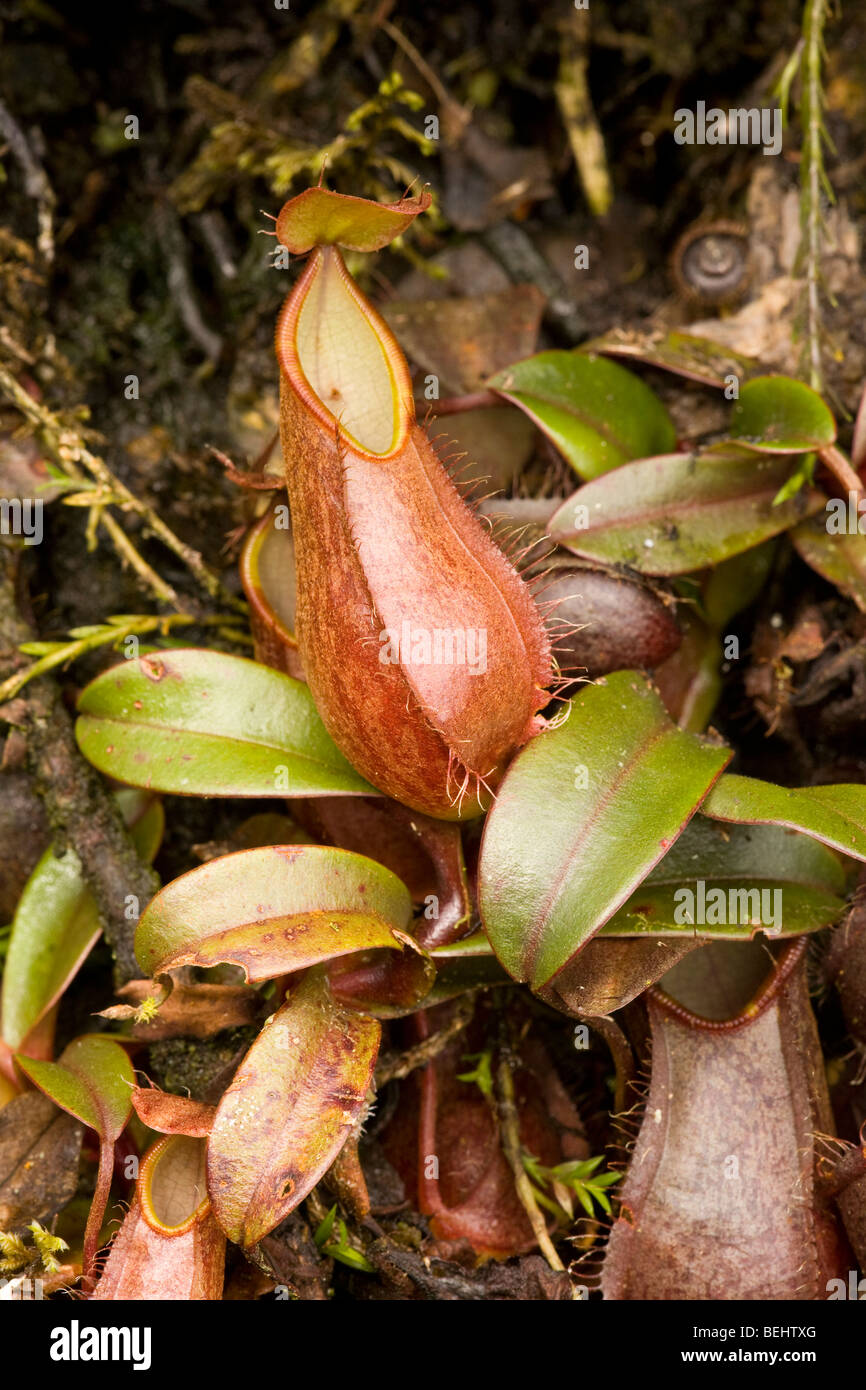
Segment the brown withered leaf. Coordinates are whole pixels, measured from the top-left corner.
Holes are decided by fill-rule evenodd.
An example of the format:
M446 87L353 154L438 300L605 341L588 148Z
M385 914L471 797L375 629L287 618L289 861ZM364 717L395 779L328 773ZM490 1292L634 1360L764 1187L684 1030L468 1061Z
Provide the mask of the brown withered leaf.
M208 1188L217 1218L229 1239L244 1247L254 1246L299 1204L334 1161L364 1107L379 1044L381 1025L374 1018L345 1010L333 1001L325 976L314 970L306 973L251 1047L218 1107L208 1149Z
M594 939L549 984L537 992L556 1009L580 1016L591 1017L606 1015L625 1006L657 981L683 957L704 944L690 939L681 940L621 939Z
M247 1253L249 1258L254 1260L278 1282L287 1286L302 1301L326 1301L329 1297L328 1290L334 1261L323 1256L316 1246L309 1226L300 1211L295 1210L271 1234L263 1238L259 1245Z
M815 1132L832 1133L821 1053L808 997L803 943L784 946L768 974L766 948L754 943L714 943L686 958L662 980L667 993L654 989L647 999L652 1038L652 1071L644 1118L621 1194L621 1215L613 1227L602 1272L602 1290L606 1300L736 1299L807 1300L825 1297L827 1280L847 1268L840 1227L815 1183Z
M255 1022L261 1013L261 1000L256 991L246 986L195 983L190 985L176 984L172 992L151 1021L133 1023L132 1036L148 1042L177 1037L210 1038L226 1028L242 1026ZM155 990L151 980L135 980L128 983L118 991L119 996L136 1007Z
M61 1111L43 1093L29 1092L12 1099L0 1111L0 1229L11 1229L34 1220L43 1221L52 1216L72 1199L76 1192L83 1126L69 1115Z
M489 376L534 353L546 297L533 285L514 285L506 290L463 297L393 300L382 305L382 312L411 361L425 377L432 373L438 381L438 397L429 402L434 418L437 414L437 399L480 391ZM465 411L444 417L429 429L438 453L460 461L461 476L467 480L489 478L487 490L507 488L533 452L537 433L531 420L512 407L506 405Z
M477 231L503 220L518 206L549 196L551 190L549 162L541 148L508 146L484 130L477 119L463 125L456 143L446 141L443 152L444 174L443 209L449 221L461 231Z
M137 1086L132 1092L132 1103L138 1117L151 1129L164 1134L174 1134L205 1139L210 1134L216 1113L216 1106L163 1091L155 1087L142 1088Z
M383 305L382 312L408 357L419 366L438 377L440 394L459 394L481 390L488 377L531 354L535 348L545 302L544 295L533 285L515 285L504 291L463 298L414 300L392 300Z

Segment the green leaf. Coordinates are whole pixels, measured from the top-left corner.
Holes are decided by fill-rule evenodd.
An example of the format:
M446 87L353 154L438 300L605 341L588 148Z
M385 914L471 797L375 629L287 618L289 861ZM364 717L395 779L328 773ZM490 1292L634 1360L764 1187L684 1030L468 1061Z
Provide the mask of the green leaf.
M303 254L316 246L337 244L356 251L369 252L382 248L407 229L415 217L429 207L432 198L429 192L391 204L382 204L355 196L340 194L318 186L306 190L285 204L276 222L276 238L294 254Z
M317 1228L314 1234L314 1241L319 1250L325 1245L330 1237L335 1222L337 1211L337 1207L335 1203L329 1210L327 1214Z
M316 970L305 974L253 1044L219 1104L208 1144L208 1188L217 1220L229 1239L246 1248L256 1244L302 1201L335 1160L364 1108L380 1040L381 1025L371 1017L344 1010L334 1003L326 982Z
M174 649L152 656L128 660L100 675L83 690L75 733L83 754L101 771L127 784L176 794L251 797L287 797L344 794L377 794L354 770L328 736L306 685L252 661L203 649Z
M58 999L102 933L97 906L84 884L80 861L72 849L57 858L50 848L41 856L20 898L13 923L2 990L2 1039L13 1049L19 1048L33 1028Z
M804 487L811 486L814 480L816 456L813 452L801 456L794 470L786 481L780 488L774 500L774 505L777 506L793 497Z
M85 883L78 855L70 848L58 857L51 848L42 855L23 890L13 921L2 985L2 1038L12 1050L20 1048L30 1033L65 991L102 932L99 910ZM151 863L160 843L164 821L162 806L156 799L138 791L125 790L116 794L140 858Z
M93 1129L105 1143L113 1143L124 1129L131 1113L133 1088L135 1084L133 1069L124 1047L108 1038L88 1035L75 1041L66 1048L57 1063L16 1056L16 1061L25 1075L56 1104Z
M350 1245L345 1220L339 1219L336 1242L329 1240L336 1220L337 1208L335 1203L318 1227L314 1235L315 1244L323 1253L351 1268L364 1272L373 1273L375 1269L360 1252Z
M833 443L836 437L836 425L833 415L817 392L800 381L782 375L770 375L755 378L744 385L732 409L730 435L744 447L758 451L791 454L817 450Z
M775 826L735 826L723 829L705 816L696 817L659 865L603 929L603 936L676 937L684 933L697 938L749 939L766 927L772 936L787 937L817 930L837 920L845 907L846 873L834 852L814 840ZM721 889L726 895L724 916L735 920L697 923L689 920L691 899L675 896L684 889L690 890L697 907L698 881L703 880L705 900L712 890ZM769 922L776 901L772 896L765 900L770 911L764 923L759 918L765 904L756 899L730 898L730 891L737 893L781 892L782 923Z
M566 723L535 738L511 765L486 822L479 869L479 902L483 924L500 961L514 978L537 987L546 983L610 919L671 846L731 756L730 750L673 726L656 692L640 673L624 671L611 674L572 699Z
M843 531L830 533L827 528L828 516L818 515L790 531L791 540L802 559L814 570L853 600L861 612L866 612L866 536L857 529L850 533ZM846 508L848 503L833 498L827 507Z
M151 976L185 965L208 967L227 961L242 966L250 982L271 978L356 951L380 947L400 948L413 911L409 891L395 875L375 861L349 851L325 847L288 845L242 851L213 860L183 875L161 890L143 913L136 932L135 951L143 970Z
M735 352L725 346L698 336L672 331L652 330L645 333L615 329L582 345L582 351L606 354L651 365L703 384L722 388L728 385L730 376L742 380L759 370L756 360Z
M591 479L632 459L666 452L675 446L677 433L661 401L641 379L607 358L576 352L554 350L537 354L490 377L487 385L523 410L558 447L580 478Z
M363 1254L348 1243L348 1235L345 1222L341 1220L340 1225L340 1243L326 1245L323 1252L340 1263L359 1272L368 1273L376 1273L376 1268L367 1260Z
M738 775L724 775L713 788L701 808L702 813L716 820L749 824L774 824L801 831L854 858L866 861L866 786L855 784L824 785L790 789L760 780Z
M604 563L625 564L645 574L676 575L707 567L758 545L824 507L824 497L815 490L801 492L789 501L774 507L773 501L790 468L790 460L756 456L738 449L697 454L675 454L626 464L615 475L599 478L583 486L554 514L548 526L552 538L580 556Z

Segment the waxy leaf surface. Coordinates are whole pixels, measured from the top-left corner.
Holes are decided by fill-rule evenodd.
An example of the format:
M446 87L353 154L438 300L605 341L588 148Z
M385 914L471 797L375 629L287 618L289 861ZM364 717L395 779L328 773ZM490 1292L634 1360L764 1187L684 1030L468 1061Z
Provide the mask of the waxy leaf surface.
M250 981L264 980L355 951L381 947L400 948L413 911L408 891L397 877L377 862L347 851L316 846L289 845L243 851L216 859L178 878L159 892L142 915L136 934L136 954L144 970L151 976L184 965L210 966L226 961L242 966Z
M748 939L764 928L773 936L786 937L817 930L837 920L844 909L845 872L836 854L815 840L772 825L722 827L702 816L693 819L672 849L604 928L604 936L669 937ZM713 912L711 892L720 888L726 896L723 911ZM687 920L700 916L703 901L707 920ZM684 889L690 890L689 898L675 896ZM777 920L776 905L781 907L781 920ZM766 905L767 920L760 919Z
M580 556L606 563L625 564L646 574L675 575L713 565L763 542L823 507L825 498L815 490L805 490L774 507L773 500L790 473L790 460L757 456L735 449L647 458L626 465L614 475L596 479L577 491L554 515L549 524L550 536Z
M76 735L83 754L101 771L131 785L186 795L284 797L376 792L353 769L326 733L306 685L249 660L203 649L175 649L124 662L91 681L80 697Z
M736 775L724 775L715 786L701 808L704 814L717 820L753 824L774 824L801 831L857 859L866 860L866 786L855 784L820 785L801 788L786 788L757 779Z
M66 1048L58 1062L39 1061L18 1056L16 1060L24 1074L59 1106L96 1131L104 1143L113 1143L125 1127L132 1109L132 1093L135 1082L133 1069L124 1047L108 1038L87 1036L74 1041Z
M745 383L732 409L730 433L744 447L762 452L797 453L819 449L833 443L836 437L836 425L832 414L820 396L804 383L785 376L762 376Z
M525 411L550 438L582 479L591 479L630 460L671 450L677 442L674 427L662 403L642 380L606 358L578 352L552 350L526 359L489 378L489 386Z
M431 193L425 192L416 197L403 199L393 204L384 204L354 196L341 194L319 187L313 187L285 203L276 221L276 238L294 254L303 254L316 246L337 245L361 252L371 252L386 246L407 228L416 216L431 205Z
M731 756L730 750L674 727L657 693L638 672L616 672L574 698L566 723L535 738L512 765L489 815L483 839L479 872L479 900L483 924L500 961L514 978L542 986L607 922L669 849Z
M381 1025L371 1017L343 1009L332 1000L326 980L317 972L309 972L293 989L285 1005L273 1016L247 1054L218 1107L208 1146L208 1188L217 1220L228 1237L245 1248L256 1244L302 1201L340 1152L365 1104L380 1040Z

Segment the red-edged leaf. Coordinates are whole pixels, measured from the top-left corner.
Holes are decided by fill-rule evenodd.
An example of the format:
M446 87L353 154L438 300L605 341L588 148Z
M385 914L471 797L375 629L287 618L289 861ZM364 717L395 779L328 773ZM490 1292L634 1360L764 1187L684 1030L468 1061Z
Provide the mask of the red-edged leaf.
M310 971L293 989L286 1003L272 1018L246 1056L219 1105L208 1147L208 1186L215 1215L226 1235L244 1248L254 1245L300 1203L336 1158L363 1109L379 1045L381 1025L369 1016L344 1010L333 1001L325 978Z
M129 660L101 674L85 688L80 697L76 736L83 754L101 771L131 785L186 795L282 797L376 792L352 768L326 733L306 684L251 661L205 649L176 649Z
M356 251L371 252L386 246L405 230L418 214L430 207L432 195L428 192L390 204L382 204L355 196L343 195L318 186L304 191L283 206L276 223L276 238L293 253L299 255L321 245L339 245Z
M761 452L804 453L820 449L834 442L836 435L836 424L832 414L817 392L798 380L780 375L770 375L755 378L743 385L732 411L730 433L743 447Z
M490 377L489 386L524 411L548 435L581 478L590 479L617 467L628 460L662 453L674 447L676 440L674 427L662 402L640 378L608 359L580 352L551 350L516 363Z
M798 788L786 788L757 779L736 775L724 775L714 787L700 809L704 814L716 820L749 824L774 824L798 830L857 859L866 860L866 787L856 784L823 785Z
M616 672L585 690L573 700L565 724L534 739L511 766L486 823L479 869L479 901L484 927L501 962L515 979L529 981L534 988L547 982L612 916L671 846L731 756L730 750L673 726L657 693L638 672Z
M805 489L775 507L772 502L790 474L790 459L757 456L734 449L675 455L639 460L586 484L555 512L549 526L551 537L583 557L605 563L625 564L646 574L675 575L710 566L757 545L823 508L825 498L817 491Z
M840 499L832 499L826 503L828 515L817 515L790 531L790 538L800 556L809 566L853 600L861 612L866 612L866 535L859 531L860 514L855 511L854 519L847 516L850 504ZM836 523L832 532L828 529L831 523ZM854 528L850 528L850 521L854 520ZM835 508L836 516L829 514Z
M18 1056L16 1060L24 1074L59 1106L95 1130L104 1142L113 1143L125 1127L131 1111L134 1073L125 1049L111 1039L87 1035L71 1043L62 1054L58 1062L39 1061Z
M289 845L243 851L211 861L173 881L154 898L142 916L136 934L136 954L145 971L153 975L185 965L210 966L227 961L242 966L250 982L268 979L355 951L383 947L401 949L411 916L411 901L404 885L387 869L364 856L326 847Z

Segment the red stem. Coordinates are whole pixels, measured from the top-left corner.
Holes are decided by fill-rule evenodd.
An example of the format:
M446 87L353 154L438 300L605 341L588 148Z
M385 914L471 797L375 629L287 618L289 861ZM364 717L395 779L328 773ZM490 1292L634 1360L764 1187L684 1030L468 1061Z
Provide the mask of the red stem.
M863 486L860 478L843 453L836 446L831 445L819 450L818 455L820 460L841 486L845 492L853 493L858 499L862 492Z
M114 1163L114 1143L100 1136L100 1154L96 1184L84 1235L83 1256L83 1274L82 1287L86 1295L91 1294L95 1285L95 1271L99 1237L111 1187Z

